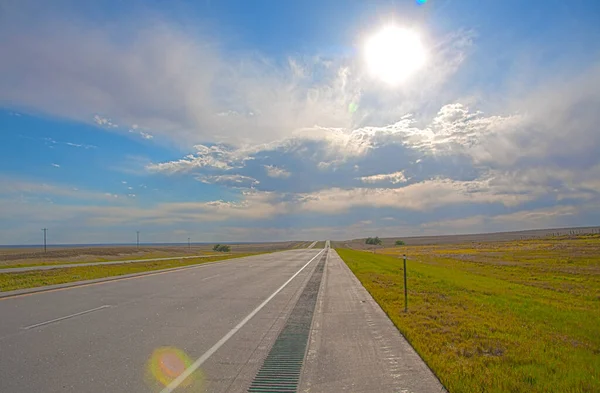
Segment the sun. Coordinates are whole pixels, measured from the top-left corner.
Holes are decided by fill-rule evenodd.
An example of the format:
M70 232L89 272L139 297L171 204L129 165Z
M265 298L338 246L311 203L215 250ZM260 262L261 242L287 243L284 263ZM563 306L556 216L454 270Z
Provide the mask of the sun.
M426 61L426 52L417 33L411 30L391 25L387 25L368 39L365 46L365 59L371 75L390 85L396 85L406 80L424 65Z

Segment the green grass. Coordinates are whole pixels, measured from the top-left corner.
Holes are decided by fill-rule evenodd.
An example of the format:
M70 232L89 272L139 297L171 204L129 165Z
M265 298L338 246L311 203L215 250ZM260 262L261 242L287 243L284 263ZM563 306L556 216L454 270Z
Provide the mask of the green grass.
M600 238L582 239L546 241L542 240L459 246L423 246L384 250L383 254L341 249L338 253L450 392L600 392L600 251ZM402 263L397 254L408 253L409 312L404 314L403 278Z
M157 253L147 253L149 254L140 255L105 257L100 257L87 260L65 261L56 260L22 263L0 264L0 273L2 269L41 266L64 265L74 265L87 263L106 262L127 261L160 258L174 258L190 256L190 254L185 254L183 255L179 254ZM217 255L213 252L200 252L196 255Z
M320 241L316 243L316 245L312 248L317 249L321 249L325 247L326 242L324 241Z
M31 271L19 273L0 273L0 291L8 291L50 285L115 276L171 268L194 265L253 255L257 255L257 253L247 254L241 254L227 255L204 258L147 262L116 264L112 265L72 267L39 271Z

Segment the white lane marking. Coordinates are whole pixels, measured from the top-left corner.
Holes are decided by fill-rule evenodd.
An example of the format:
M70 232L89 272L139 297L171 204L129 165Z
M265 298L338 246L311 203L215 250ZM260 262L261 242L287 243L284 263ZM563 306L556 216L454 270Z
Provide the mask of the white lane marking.
M191 365L159 393L171 393L186 379L193 373L209 358L253 317L277 295L281 291L299 274L314 260L325 250L321 250L303 266L289 279L241 321L215 344L201 356Z
M104 305L99 307L88 310L73 314L47 321L32 325L22 328L26 330L45 325L49 324L70 318L81 315L93 312L102 309L111 307L108 305Z
M217 274L212 276L206 277L200 280L201 281L203 281L213 278L220 276L220 274Z

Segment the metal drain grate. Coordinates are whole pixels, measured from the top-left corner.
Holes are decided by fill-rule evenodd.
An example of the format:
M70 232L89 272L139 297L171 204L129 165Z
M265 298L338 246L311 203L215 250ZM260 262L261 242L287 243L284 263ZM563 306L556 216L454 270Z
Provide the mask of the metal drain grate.
M306 286L301 294L284 327L277 338L272 348L249 388L247 392L256 393L289 393L297 391L299 379L310 331L314 311L327 253L325 253L321 258Z

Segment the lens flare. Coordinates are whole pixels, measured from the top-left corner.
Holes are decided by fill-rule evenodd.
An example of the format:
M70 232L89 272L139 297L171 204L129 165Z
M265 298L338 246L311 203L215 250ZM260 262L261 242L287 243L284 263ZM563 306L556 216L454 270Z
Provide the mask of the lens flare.
M171 347L162 347L153 351L147 365L147 371L150 382L159 382L163 387L167 386L194 363L186 353L179 349ZM202 375L200 371L196 371L182 382L179 386L183 388L194 386L203 380Z

